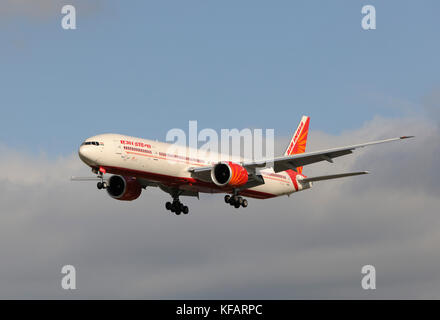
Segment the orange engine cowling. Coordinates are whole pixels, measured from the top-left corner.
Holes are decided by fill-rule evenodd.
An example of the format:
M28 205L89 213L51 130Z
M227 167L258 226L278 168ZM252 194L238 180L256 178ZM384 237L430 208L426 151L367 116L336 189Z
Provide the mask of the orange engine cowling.
M215 165L212 169L211 173L211 177L214 183L219 186L225 186L238 187L243 185L247 183L248 179L248 175L247 170L240 165L235 163L229 162L222 162Z
M134 177L129 177L114 175L109 178L107 189L108 194L113 198L118 200L129 201L137 199L141 195L142 188Z

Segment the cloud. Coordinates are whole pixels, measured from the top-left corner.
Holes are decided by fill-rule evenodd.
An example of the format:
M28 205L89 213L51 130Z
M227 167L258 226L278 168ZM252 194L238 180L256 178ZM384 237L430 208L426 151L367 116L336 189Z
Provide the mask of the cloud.
M431 119L435 120L440 127L440 87L438 87L434 89L428 94L423 98L423 106L426 111Z
M362 149L354 154L337 160L332 164L325 163L304 167L306 175L369 169L372 173L366 176L316 183L313 189L286 197L261 201L249 198L249 208L238 210L224 204L221 195L202 195L201 200L183 197L182 201L190 206L190 215L177 217L163 208L169 196L156 189L146 190L138 200L126 203L113 200L89 182L69 182L68 176L88 174L89 170L79 161L76 154L56 159L25 154L4 146L0 148L0 257L0 298L256 298L440 298L440 281L437 275L440 265L439 248L440 238L438 164L440 159L439 128L426 119L392 119L376 118L359 129L336 136L314 131L310 133L308 151L406 134L416 134L416 139ZM69 293L61 289L61 266L72 263L77 269L77 290ZM375 265L377 272L377 290L368 292L361 289L361 267L366 264ZM284 146L286 138L279 144Z

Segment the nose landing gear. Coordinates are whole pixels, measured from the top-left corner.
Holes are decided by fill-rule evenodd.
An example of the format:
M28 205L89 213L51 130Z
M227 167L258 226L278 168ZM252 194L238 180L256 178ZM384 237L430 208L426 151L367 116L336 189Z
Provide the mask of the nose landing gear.
M224 199L225 199L225 202L231 204L229 205L236 207L234 208L238 208L241 206L244 208L248 206L248 201L240 196L236 195L230 196L231 195L226 195Z
M100 189L106 189L108 185L107 186L107 182L103 181L104 182L98 182L97 184L97 188Z
M108 185L106 181L104 181L103 175L105 172L105 170L100 168L99 171L95 172L99 175L97 176L100 180L101 181L97 183L97 187L99 190L104 189L105 189L109 186Z

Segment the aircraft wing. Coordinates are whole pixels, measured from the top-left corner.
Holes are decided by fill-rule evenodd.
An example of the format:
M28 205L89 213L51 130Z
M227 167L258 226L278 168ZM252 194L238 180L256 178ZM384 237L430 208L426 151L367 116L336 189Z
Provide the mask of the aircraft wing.
M291 155L273 158L273 160L267 160L252 162L246 162L241 165L246 168L266 167L270 167L272 163L275 172L285 171L289 169L296 170L296 168L322 161L327 161L332 163L334 158L353 153L355 149L361 148L366 146L396 141L414 137L412 136L402 136L402 137L380 140L366 143L343 147L324 150Z
M250 188L259 185L264 184L264 178L256 172L256 168L274 167L273 168L275 172L279 172L291 169L296 171L296 168L322 161L327 161L332 163L334 158L353 153L353 150L367 146L396 141L414 137L412 136L404 136L400 137L375 141L355 145L312 152L290 155L267 160L241 163L242 166L247 169L248 173L250 174L248 183L241 188ZM212 166L195 168L193 167L187 170L191 173L192 177L208 182L211 182L211 174ZM309 182L332 179L369 173L368 172L360 172L323 176L303 179L302 182Z

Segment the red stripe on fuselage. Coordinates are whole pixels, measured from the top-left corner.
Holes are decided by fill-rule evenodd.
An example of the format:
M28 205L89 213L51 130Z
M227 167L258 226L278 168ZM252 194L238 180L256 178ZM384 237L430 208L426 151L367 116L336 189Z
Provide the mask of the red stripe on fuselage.
M285 171L287 172L287 173L291 179L296 191L298 191L298 183L296 178L297 174L298 173L290 169L289 169Z
M116 174L118 175L133 176L139 178L143 178L150 181L159 182L169 186L178 186L183 189L202 190L210 190L203 192L214 193L232 193L232 187L220 187L215 184L188 177L177 177L150 172L118 167L104 166L108 173ZM269 193L247 189L240 192L241 195L260 199L264 199L276 197L277 195Z

